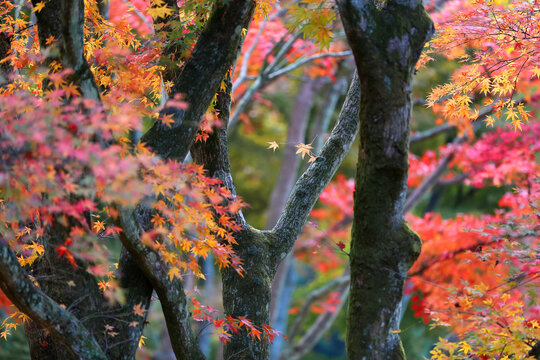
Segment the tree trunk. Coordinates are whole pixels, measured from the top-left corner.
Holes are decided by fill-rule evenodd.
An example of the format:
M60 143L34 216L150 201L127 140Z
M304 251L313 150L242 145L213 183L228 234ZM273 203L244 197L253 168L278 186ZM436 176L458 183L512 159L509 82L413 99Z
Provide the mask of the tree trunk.
M349 359L392 360L404 359L405 355L398 333L403 289L408 270L420 253L421 243L418 235L411 230L403 218L403 210L407 187L409 131L410 133L412 73L425 43L432 34L433 24L419 1L390 0L383 2L340 0L338 4L349 43L353 51L361 83L360 136L354 204L354 216L350 256L351 274L349 306L347 318L347 350Z

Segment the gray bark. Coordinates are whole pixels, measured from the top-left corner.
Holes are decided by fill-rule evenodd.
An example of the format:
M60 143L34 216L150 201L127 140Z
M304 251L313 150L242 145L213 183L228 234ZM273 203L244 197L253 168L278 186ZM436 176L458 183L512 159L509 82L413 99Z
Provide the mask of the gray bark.
M396 360L406 358L398 335L392 331L399 329L403 288L408 270L420 252L421 243L418 235L411 230L403 219L403 209L407 190L408 148L410 130L412 73L425 43L433 33L433 26L420 1L389 0L385 2L338 0L338 6L349 43L353 51L362 89L360 116L360 136L354 205L354 216L350 256L351 275L349 305L347 320L347 351L350 359Z

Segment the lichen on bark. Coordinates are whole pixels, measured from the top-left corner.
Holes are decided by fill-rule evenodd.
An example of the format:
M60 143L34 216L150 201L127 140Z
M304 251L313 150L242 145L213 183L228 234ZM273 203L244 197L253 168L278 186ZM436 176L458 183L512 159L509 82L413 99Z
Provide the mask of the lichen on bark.
M388 0L384 2L349 0L338 0L338 5L349 43L352 48L359 74L362 91L360 113L360 136L354 202L354 216L350 254L351 276L348 316L347 351L350 359L396 360L406 358L398 334L402 293L408 270L419 254L421 245L418 235L412 231L403 219L404 205L407 187L408 155L411 109L412 73L425 43L433 33L433 26L420 1Z

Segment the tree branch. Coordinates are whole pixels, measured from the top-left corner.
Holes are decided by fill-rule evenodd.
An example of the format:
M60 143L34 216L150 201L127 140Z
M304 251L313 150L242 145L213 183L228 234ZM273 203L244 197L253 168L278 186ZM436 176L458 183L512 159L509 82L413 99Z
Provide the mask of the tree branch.
M176 277L170 280L168 274L168 266L159 260L159 255L140 242L140 234L139 223L146 223L135 219L134 210L129 208L120 208L117 224L123 229L119 236L122 243L130 253L155 290L161 302L174 353L178 359L195 360L205 358L200 349L193 334L189 320L191 315L187 307L187 301L181 280Z
M297 360L301 358L311 350L324 334L331 327L339 313L344 303L348 296L349 290L349 281L348 276L337 286L337 290L340 294L340 305L336 308L334 312L326 312L318 316L315 321L303 337L289 350L284 352L284 354L279 360Z
M311 292L306 299L293 324L287 334L289 339L293 341L298 334L301 326L305 320L310 308L311 304L327 295L328 293L344 286L348 286L350 279L348 267L343 276L334 279L320 287Z
M216 3L204 29L197 42L191 56L187 61L176 80L172 90L172 94L183 94L183 100L189 104L188 109L184 111L175 106L166 106L160 114L172 114L175 122L170 128L158 120L143 136L141 140L147 144L156 153L164 159L183 161L193 143L202 118L226 73L230 69L240 50L242 42L242 29L249 27L255 5L254 0L230 0Z
M20 265L14 253L4 239L0 239L0 287L13 304L43 328L51 330L54 336L65 345L68 350L78 358L92 360L107 359L94 337L73 314L63 308L34 285Z
M312 208L320 195L332 177L350 148L358 131L359 123L358 113L360 104L360 85L357 75L355 74L343 106L337 123L318 156L298 180L285 208L272 232L275 238L272 243L271 254L272 259L276 264L280 262L292 248L298 235L301 231Z
M353 53L350 51L343 51L341 52L333 52L317 54L312 56L300 59L291 64L273 72L268 74L267 76L269 80L273 79L289 72L312 61L323 58L330 57L345 57L350 55Z
M453 158L455 153L450 153L444 157L439 163L436 168L419 186L415 188L413 192L408 196L404 206L404 211L405 213L409 211L418 203L422 196L426 193L436 184L438 180L443 174L447 169L449 164Z
M409 143L412 144L420 142L434 137L438 135L452 130L456 128L455 125L447 124L442 124L444 125L437 126L425 131L414 133L410 138L410 139Z

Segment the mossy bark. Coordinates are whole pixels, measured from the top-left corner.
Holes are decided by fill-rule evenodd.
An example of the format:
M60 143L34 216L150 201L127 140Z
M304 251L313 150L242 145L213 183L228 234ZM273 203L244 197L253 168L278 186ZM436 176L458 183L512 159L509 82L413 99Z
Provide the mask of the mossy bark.
M350 256L351 266L351 278L348 316L347 351L350 359L389 360L400 360L405 358L399 335L395 332L399 327L403 289L408 270L419 254L421 245L418 235L411 230L403 219L403 209L407 187L408 157L408 145L410 129L412 74L423 46L432 34L433 26L421 3L415 0L362 1L342 0L338 3L347 37L355 57L362 89L360 112L360 137L354 201L354 216Z
M268 234L250 227L247 225L244 230L234 235L238 245L234 248L240 258L244 260L244 267L245 271L241 277L235 270L229 268L222 270L223 288L223 300L225 312L234 317L247 317L254 325L259 326L270 323L271 284L275 273L275 268L271 263L268 250ZM269 342L255 340L247 334L245 329L240 329L241 333L233 336L225 348L224 359L247 360L269 359Z

